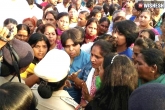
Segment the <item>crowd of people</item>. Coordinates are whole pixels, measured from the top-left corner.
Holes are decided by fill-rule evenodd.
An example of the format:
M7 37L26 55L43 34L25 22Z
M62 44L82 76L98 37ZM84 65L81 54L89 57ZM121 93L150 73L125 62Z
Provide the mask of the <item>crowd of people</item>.
M0 6L0 11L2 16L0 19L2 26L0 26L0 110L165 110L165 23L165 9L153 8L145 9L143 1L125 0L25 0L4 0Z

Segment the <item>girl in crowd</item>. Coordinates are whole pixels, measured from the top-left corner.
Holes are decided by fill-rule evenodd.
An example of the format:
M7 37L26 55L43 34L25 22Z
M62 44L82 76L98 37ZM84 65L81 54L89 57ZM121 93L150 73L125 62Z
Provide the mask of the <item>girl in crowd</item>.
M105 57L104 56L104 61L100 71L102 71L102 73L104 73L101 81L101 85L100 89L96 92L95 96L92 101L88 103L88 104L85 108L85 110L128 110L128 99L131 94L136 87L137 87L138 75L136 70L132 62L129 58L124 55L123 55L110 54Z
M28 42L32 48L34 52L34 57L33 61L23 73L21 73L21 78L24 79L26 84L30 87L34 84L36 84L32 82L34 81L34 82L38 81L35 79L39 79L35 76L37 75L34 75L34 68L37 63L39 63L40 60L43 59L43 58L49 50L50 46L50 44L48 39L45 35L38 33L34 33L36 34L32 34L28 41Z
M97 38L97 32L98 20L95 18L90 18L87 23L85 29L85 36L84 43L92 42L95 41L93 40Z
M56 29L54 25L52 24L48 24L50 23L43 25L42 25L40 30L42 34L43 34L48 38L50 45L50 50L55 48L60 49L62 48L57 44L57 40Z
M133 21L127 20L124 21L116 22L113 27L112 37L114 38L114 46L116 46L116 50L118 54L123 54L129 57L130 58L132 58L132 55L133 53L130 47L132 43L134 43L135 40L138 35L138 32L136 24ZM128 28L125 28L126 27Z
M27 18L23 20L23 24L27 25L29 27L30 31L30 35L32 35L33 34L36 27L36 21L32 18Z
M142 3L140 2L136 3L135 2L132 12L133 16L129 19L132 21L134 21L138 26L139 24L139 17L142 12L143 10L144 12L144 8Z
M77 25L83 28L85 28L85 26L89 18L89 14L90 15L88 11L81 11L78 16L78 24Z
M165 65L165 58L163 52L157 49L151 48L143 50L142 50L140 54L139 53L136 59L136 67L139 75L138 75L139 77L138 86L140 86L144 84L151 83L158 83L165 84L165 77L164 73L165 73L164 69Z
M47 11L45 14L43 19L45 20L45 25L47 23L54 24L54 26L56 26L56 22L58 13L57 13L54 11Z
M62 12L58 14L57 19L57 26L56 30L57 36L57 42L59 46L60 50L61 49L63 48L61 44L61 36L63 32L69 29L69 14L65 12Z
M101 11L100 11L97 9L93 9L90 13L90 18L94 17L95 18L99 21L100 20L102 16L101 15Z
M70 23L69 27L72 28L76 26L77 26L78 14L77 9L76 11L76 6L75 5L71 5L68 7L68 11L70 22Z
M72 73L79 71L77 70L83 69L85 65L87 65L90 61L90 54L87 53L81 50L80 48L84 40L84 37L83 37L81 32L77 29L75 28L71 28L73 29L70 29L64 32L63 33L61 36L61 41L62 45L64 48L64 49L68 55L69 55L71 60L70 67L69 75L74 74ZM66 89L69 93L74 99L77 103L80 103L81 95L81 91L80 89L76 89L74 84L73 83L72 81L71 83L72 87ZM82 78L87 77L87 75L88 74L84 73L77 76L81 79L84 79ZM86 69L87 72L88 70L89 72L90 66L88 67L89 69Z
M30 30L28 26L24 24L20 24L18 25L17 26L17 35L16 33L15 38L19 39L19 40L27 42L29 38L30 32Z
M97 35L100 36L107 33L110 23L109 19L105 17L103 17L99 20L98 24Z
M141 51L148 48L157 48L156 44L155 43L155 42L148 38L144 38L146 39L137 39L134 44L133 51L132 59L133 59L134 64L136 64L136 59L138 55L138 53L139 55Z
M139 34L138 38L144 38L142 39L149 38L154 41L156 40L155 35L155 33L150 29L145 29L147 30L142 30ZM158 38L157 39L158 41Z
M30 88L24 84L22 83L12 82L8 82L3 84L0 86L0 106L1 104L0 109L3 110L10 110L14 109L15 110L37 110L36 108L37 104L37 100L33 94Z

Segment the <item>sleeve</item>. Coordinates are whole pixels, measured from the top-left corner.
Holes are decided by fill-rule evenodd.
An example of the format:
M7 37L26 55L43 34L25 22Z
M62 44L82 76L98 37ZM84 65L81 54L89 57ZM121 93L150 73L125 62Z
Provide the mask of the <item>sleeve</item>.
M27 75L30 74L34 74L34 70L33 72L35 65L34 63L31 63L28 67L24 72L20 74L21 76L21 78L27 78Z

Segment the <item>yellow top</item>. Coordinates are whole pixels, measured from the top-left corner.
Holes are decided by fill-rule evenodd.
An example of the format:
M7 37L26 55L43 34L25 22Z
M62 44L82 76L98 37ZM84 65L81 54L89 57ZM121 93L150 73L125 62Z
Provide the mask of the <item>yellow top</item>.
M34 74L34 67L37 66L33 63L32 62L24 72L20 74L22 76L20 77L24 79L27 78L28 74Z

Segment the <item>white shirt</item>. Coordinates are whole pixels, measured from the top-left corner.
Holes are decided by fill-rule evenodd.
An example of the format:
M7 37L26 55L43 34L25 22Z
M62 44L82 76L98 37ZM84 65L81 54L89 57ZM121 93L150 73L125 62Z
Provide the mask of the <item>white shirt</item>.
M2 0L4 1L0 3L0 11L1 15L0 22L2 27L3 25L4 20L8 18L12 18L16 20L18 23L18 24L22 23L23 19L30 17L32 17L31 11L29 6L26 0Z
M91 12L87 9L88 8L81 5L79 9L78 8L78 13L80 13L82 11L86 11L90 13Z
M43 15L43 13L42 9L38 8L37 5L33 4L33 8L31 8L32 17L33 16L34 16L38 19L42 19Z
M62 4L64 3L59 3L59 5L58 3L56 7L59 13L64 12L68 12L68 10L69 4L68 7L66 7Z

